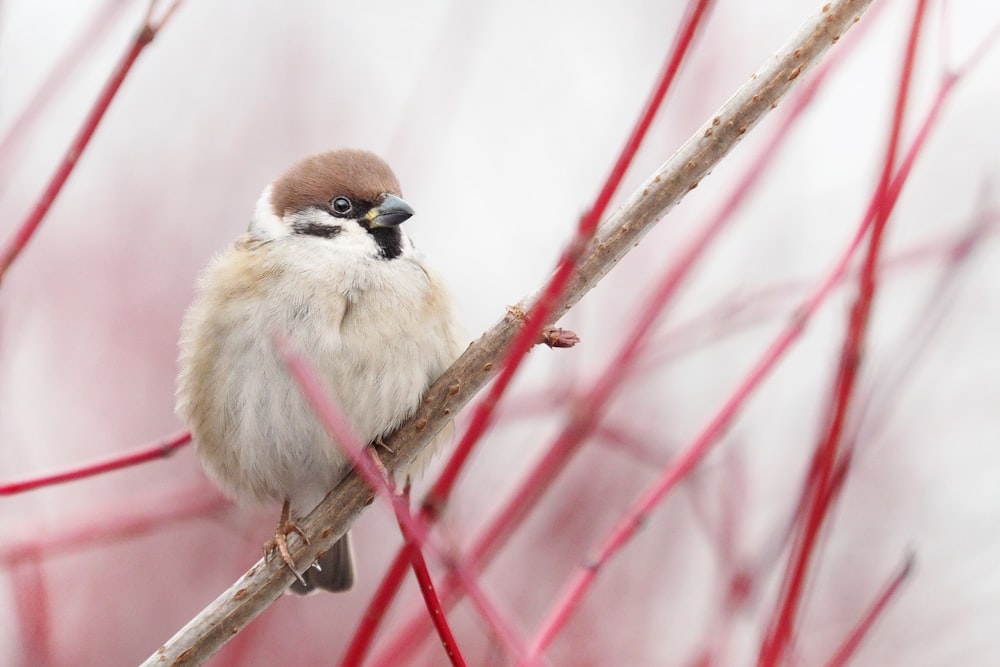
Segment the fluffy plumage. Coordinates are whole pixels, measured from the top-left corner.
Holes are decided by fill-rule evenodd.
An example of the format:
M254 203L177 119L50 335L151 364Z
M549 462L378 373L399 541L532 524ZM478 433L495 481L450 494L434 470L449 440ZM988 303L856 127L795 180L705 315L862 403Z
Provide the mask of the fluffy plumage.
M184 320L180 348L177 412L191 427L198 453L209 474L236 500L290 500L293 516L306 515L345 474L349 464L316 419L273 348L272 334L282 332L311 360L359 435L368 442L391 432L415 410L425 389L457 358L461 344L447 292L397 225L412 212L402 201L398 183L387 164L369 152L340 150L311 157L295 166L266 189L259 199L249 231L234 246L214 259L200 279L196 297ZM338 590L353 581L347 542L330 551L335 572L306 574L322 587L324 575ZM386 253L386 237L396 244L397 254Z

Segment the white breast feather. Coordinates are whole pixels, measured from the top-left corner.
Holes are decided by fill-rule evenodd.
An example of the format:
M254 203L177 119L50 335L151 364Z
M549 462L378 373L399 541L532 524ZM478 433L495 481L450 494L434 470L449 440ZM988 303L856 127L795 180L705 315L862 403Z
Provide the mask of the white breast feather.
M344 458L322 428L273 349L272 334L285 332L316 368L364 443L390 432L415 410L424 391L456 358L461 347L445 292L407 242L405 255L392 261L371 257L371 238L360 227L337 238L337 252L315 238L287 237L261 243L245 240L221 255L208 267L200 283L199 294L186 317L182 333L177 412L191 425L197 448L211 474L231 496L261 500L290 498L301 513L309 511L339 480L346 469Z

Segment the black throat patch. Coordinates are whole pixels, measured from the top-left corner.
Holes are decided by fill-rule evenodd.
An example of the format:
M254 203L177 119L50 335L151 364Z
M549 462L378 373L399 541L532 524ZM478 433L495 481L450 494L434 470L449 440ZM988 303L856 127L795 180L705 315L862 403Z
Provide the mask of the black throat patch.
M401 230L397 227L384 227L368 228L368 233L372 235L378 246L383 259L390 260L398 258L402 252L402 239Z

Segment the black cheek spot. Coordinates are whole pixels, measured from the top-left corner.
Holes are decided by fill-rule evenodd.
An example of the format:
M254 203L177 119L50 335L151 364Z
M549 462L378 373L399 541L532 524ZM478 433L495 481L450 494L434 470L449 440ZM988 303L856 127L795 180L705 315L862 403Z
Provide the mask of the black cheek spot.
M293 230L296 234L314 236L322 238L332 238L338 235L342 232L342 228L338 225L329 225L312 222L293 223Z

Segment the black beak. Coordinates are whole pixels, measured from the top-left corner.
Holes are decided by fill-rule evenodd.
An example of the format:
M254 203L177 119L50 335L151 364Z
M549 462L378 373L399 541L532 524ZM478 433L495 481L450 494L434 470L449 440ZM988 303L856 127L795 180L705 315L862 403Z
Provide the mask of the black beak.
M370 209L366 217L371 228L395 227L408 219L414 214L414 210L402 199L392 194L385 194L378 205Z

